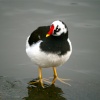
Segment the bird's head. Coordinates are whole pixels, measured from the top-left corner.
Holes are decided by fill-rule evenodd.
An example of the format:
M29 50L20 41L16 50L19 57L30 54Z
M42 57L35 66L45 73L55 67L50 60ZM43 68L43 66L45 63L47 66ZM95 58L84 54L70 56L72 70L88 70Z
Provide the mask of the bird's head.
M55 21L51 24L49 32L46 34L46 38L47 37L51 35L55 36L59 36L63 34L66 34L68 30L68 29L65 23L59 20Z

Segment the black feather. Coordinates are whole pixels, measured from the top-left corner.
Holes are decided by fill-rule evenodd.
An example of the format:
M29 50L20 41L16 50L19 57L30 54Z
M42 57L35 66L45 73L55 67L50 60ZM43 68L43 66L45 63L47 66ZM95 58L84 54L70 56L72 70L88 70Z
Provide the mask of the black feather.
M67 34L63 34L60 36L52 36L52 35L44 40L41 44L40 46L41 50L47 52L47 53L51 53L60 55L64 55L64 54L68 52L66 51L70 51L70 47L68 42L67 39Z
M34 43L35 43L40 40L44 40L42 39L46 38L46 34L47 34L50 28L50 26L40 26L42 27L38 27L35 31L32 32L29 38L28 42L30 46Z

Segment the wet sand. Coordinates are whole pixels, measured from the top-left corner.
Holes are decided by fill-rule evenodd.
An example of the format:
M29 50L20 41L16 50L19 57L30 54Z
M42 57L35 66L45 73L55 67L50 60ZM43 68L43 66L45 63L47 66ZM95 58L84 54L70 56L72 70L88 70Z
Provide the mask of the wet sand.
M99 100L100 98L100 62L100 26L100 1L98 0L62 0L55 0L51 1L43 0L34 1L30 0L0 0L0 56L0 100L40 100L40 98L49 100ZM64 21L67 25L69 29L69 37L72 43L73 47L73 52L68 62L62 66L57 68L58 73L60 78L68 78L72 80L68 82L69 84L70 82L71 86L68 86L59 82L58 80L55 85L56 86L51 86L47 83L45 89L40 88L39 86L35 87L29 86L27 83L38 76L37 66L33 65L33 64L27 56L25 52L25 45L27 36L34 30L39 26L51 24L54 20L58 20L57 19ZM51 68L47 69L43 69L43 77L47 78L53 76L53 73Z

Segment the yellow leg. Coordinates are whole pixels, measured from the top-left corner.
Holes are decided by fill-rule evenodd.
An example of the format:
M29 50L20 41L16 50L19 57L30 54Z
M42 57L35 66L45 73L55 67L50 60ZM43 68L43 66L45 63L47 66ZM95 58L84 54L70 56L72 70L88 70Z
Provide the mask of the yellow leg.
M58 76L57 74L56 67L53 67L54 77L52 81L52 84L54 84Z
M34 81L31 81L27 84L34 85L35 83L39 83L39 81L41 85L44 89L43 81L48 83L52 83L48 81L50 80L49 79L43 78L42 77L42 68L40 66L38 69L39 74L38 79Z
M54 77L52 81L52 84L54 84L56 80L58 80L63 83L68 85L71 86L70 84L65 82L65 80L71 80L69 79L65 79L59 78L57 72L56 67L53 67Z
M34 81L30 81L29 83L30 85L34 85L35 83L39 83L40 81L41 86L44 87L43 85L42 74L42 68L40 66L38 69L39 74L38 79Z
M42 74L42 68L40 66L38 70L39 70L39 81L42 87L45 87L43 85Z

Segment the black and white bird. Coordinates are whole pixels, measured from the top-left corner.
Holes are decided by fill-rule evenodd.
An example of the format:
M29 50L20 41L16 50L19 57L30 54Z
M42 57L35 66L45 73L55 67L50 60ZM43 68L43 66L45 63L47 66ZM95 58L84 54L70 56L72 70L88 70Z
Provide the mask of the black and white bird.
M56 70L56 67L61 65L65 63L69 58L72 52L72 46L71 42L68 37L68 29L67 25L63 22L59 20L56 21L55 21L49 26L42 26L38 27L35 31L32 32L30 36L29 35L26 41L26 52L30 59L38 66L39 70L39 80L36 82L40 82L42 87L43 87L42 70L42 68L47 68L51 67L53 68L54 76L53 81L52 79L52 84L54 84L56 80L57 79L62 82L65 83L64 79L59 78ZM34 82L33 83L34 85Z

